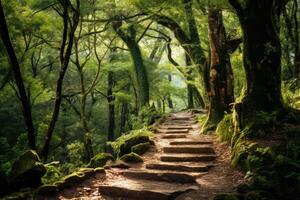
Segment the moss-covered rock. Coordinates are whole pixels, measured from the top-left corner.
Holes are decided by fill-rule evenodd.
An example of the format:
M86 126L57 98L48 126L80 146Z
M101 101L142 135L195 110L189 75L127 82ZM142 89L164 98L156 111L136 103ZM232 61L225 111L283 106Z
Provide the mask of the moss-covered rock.
M36 152L31 150L26 152L17 159L14 163L11 170L9 177L9 183L10 187L13 191L18 189L27 187L34 188L39 186L42 184L41 177L46 173L46 169L44 165L41 162Z
M214 198L214 200L242 200L242 196L238 194L237 194L221 193L220 194L216 194Z
M138 135L134 137L131 137L127 139L121 144L120 148L119 157L120 157L131 152L133 146L137 145L138 144L149 142L149 136L142 135Z
M98 154L93 157L88 165L88 167L92 167L94 168L106 166L104 165L110 160L114 160L113 156L111 154L107 153L100 153Z
M131 149L131 151L139 155L142 155L148 151L150 147L151 146L149 142L144 142L146 143L141 143L133 146Z
M141 158L138 154L131 152L131 153L124 155L119 159L121 160L128 163L136 163L143 162L142 156Z
M62 189L71 187L78 184L82 183L87 177L85 174L86 173L80 172L75 172L73 173L68 175L64 177L59 181L54 184L57 185L59 189Z
M218 125L216 131L217 134L219 139L222 141L230 142L234 133L234 127L232 114L228 114L224 116L224 117Z

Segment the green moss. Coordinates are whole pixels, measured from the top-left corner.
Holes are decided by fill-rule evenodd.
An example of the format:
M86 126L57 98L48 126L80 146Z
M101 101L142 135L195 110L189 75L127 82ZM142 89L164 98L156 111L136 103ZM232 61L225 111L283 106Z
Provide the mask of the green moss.
M143 161L143 160L138 154L131 152L131 153L124 155L119 159L123 161L125 162L132 163L144 162Z
M42 184L41 177L46 173L46 169L44 165L41 163L39 158L36 152L31 150L26 152L17 159L14 163L11 170L9 177L9 181L10 187L14 190L27 187L37 187L41 185Z
M92 168L102 167L108 162L106 161L113 160L114 160L113 156L111 154L107 153L100 153L98 154L93 157L88 165L88 167L94 167Z
M249 170L248 161L247 163L248 156L259 146L255 143L249 143L251 144L241 141L237 141L232 150L232 158L231 163L233 166L238 168L242 170L243 171L247 171Z
M154 135L153 134L152 132L146 129L139 129L141 130L136 130L126 135L124 135L120 137L115 141L110 143L114 151L114 153L118 156L116 157L120 157L131 152L132 149L131 148L136 145L138 144L145 143L150 141L150 136Z
M218 125L216 131L217 134L219 139L222 141L226 141L227 142L231 141L232 137L234 133L234 126L233 121L232 114L229 114L225 115L221 122Z
M62 178L61 181L59 181L55 183L58 187L60 189L68 188L81 183L88 177L84 174L86 173L80 172L75 172Z
M131 151L139 155L142 155L149 150L150 146L151 146L149 142L144 142L146 143L141 143L133 146L131 149Z

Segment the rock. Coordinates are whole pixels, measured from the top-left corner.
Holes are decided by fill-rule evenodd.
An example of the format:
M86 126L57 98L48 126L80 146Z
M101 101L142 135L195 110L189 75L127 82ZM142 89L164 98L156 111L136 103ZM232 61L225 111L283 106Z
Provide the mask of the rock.
M131 153L124 155L119 159L121 160L128 163L134 163L143 162L143 160L138 154L131 152Z
M39 195L52 196L56 195L59 191L59 187L56 185L43 185L37 189L36 194Z
M133 152L139 155L142 155L148 151L150 147L150 143L148 142L144 142L146 143L142 143L135 145L131 148L132 152Z
M75 172L62 178L62 180L55 183L58 187L61 190L65 188L68 188L81 183L87 178L87 174L86 176L85 173L81 172Z
M100 167L94 169L95 173L105 173L105 172L104 168Z
M118 160L113 162L112 162L105 166L105 169L110 168L115 168L126 169L130 168L130 166L124 162L120 160Z
M98 154L93 157L88 165L88 167L92 167L94 168L106 166L104 165L110 160L114 160L113 156L111 154L107 153L100 153Z
M85 176L89 177L94 175L95 173L95 172L94 168L80 168L78 172L81 172L85 174Z
M138 144L149 142L149 136L140 135L133 137L129 138L122 143L124 144L121 144L120 148L119 157L120 157L126 154L131 153L132 147Z
M9 188L6 174L5 173L0 171L0 197L2 197L7 194L8 194L9 190L8 192Z
M43 184L41 180L42 176L46 173L46 169L44 165L41 162L36 152L31 150L26 152L17 159L13 165L9 176L9 184L11 189L13 190L17 190L21 188L29 187L31 188L35 188Z
M222 193L218 194L216 194L213 200L242 200L242 196L238 194Z

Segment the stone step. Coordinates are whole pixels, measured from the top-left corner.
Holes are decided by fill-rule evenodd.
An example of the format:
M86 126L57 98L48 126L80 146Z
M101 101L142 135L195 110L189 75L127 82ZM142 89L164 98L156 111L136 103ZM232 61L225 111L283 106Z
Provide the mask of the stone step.
M172 141L168 143L171 145L201 145L208 144L212 144L212 142L210 141L193 141L184 140L180 141Z
M112 184L99 186L99 192L103 195L111 197L114 199L123 199L146 200L167 200L174 199L181 194L190 191L197 190L200 188L196 185L184 184L178 184L162 182L142 180L144 181L142 183L140 180L122 179L116 179Z
M188 137L184 134L167 134L169 135L164 135L160 138L163 139L172 139L180 138L184 138Z
M164 129L158 129L158 133L171 134L178 134L183 133L187 133L190 131L187 129L174 129L170 130L168 129L162 130Z
M160 181L167 182L184 184L187 183L196 183L196 177L193 176L188 174L183 173L169 172L160 172L150 171L132 170L127 170L122 172L122 174L126 177L137 179L148 180L156 181Z
M197 166L191 166L183 165L175 164L177 165L162 163L154 163L152 164L147 164L146 167L147 169L162 170L178 171L183 172L199 172L199 173L203 172L207 172L211 166L207 165Z
M182 126L178 125L175 125L171 126L165 126L161 128L172 130L175 129L193 129L193 127L192 126L188 126L184 125Z
M198 154L213 154L215 153L213 148L205 146L192 146L194 147L186 146L179 146L181 147L176 146L172 146L170 147L163 147L163 151L166 153L173 153L171 154L177 153L181 153Z
M179 155L162 155L160 158L161 161L166 162L205 162L214 161L216 157L216 155L195 155L185 154L181 154Z

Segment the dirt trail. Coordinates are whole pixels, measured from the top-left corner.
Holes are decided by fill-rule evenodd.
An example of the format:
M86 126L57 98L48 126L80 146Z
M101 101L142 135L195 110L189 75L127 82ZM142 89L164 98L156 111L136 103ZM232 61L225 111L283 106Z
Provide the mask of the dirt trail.
M142 200L166 200L170 199L185 200L190 200L194 199L201 200L205 200L213 198L214 194L220 192L233 192L238 184L242 181L243 175L230 167L230 148L228 145L219 143L214 136L209 136L199 135L199 128L196 122L194 115L188 112L179 112L171 115L159 126L154 138L155 146L144 157L144 163L133 165L128 169L119 169L115 168L107 169L105 174L99 174L81 184L77 187L66 190L60 193L58 199L77 199L118 200L129 200L133 199Z

